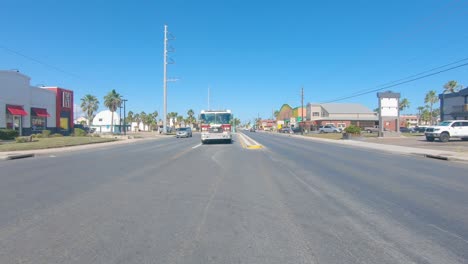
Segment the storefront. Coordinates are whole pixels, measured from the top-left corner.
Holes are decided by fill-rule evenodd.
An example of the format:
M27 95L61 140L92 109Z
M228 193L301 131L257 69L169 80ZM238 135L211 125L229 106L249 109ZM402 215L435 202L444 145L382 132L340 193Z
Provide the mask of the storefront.
M5 117L6 123L6 128L18 131L20 135L22 135L23 121L23 116L27 116L28 114L23 108L22 106L16 105L6 105L6 119Z
M0 70L0 128L12 129L18 131L20 135L26 136L35 133L40 133L46 129L54 133L70 134L73 128L73 91L57 87L35 87L30 85L30 77L27 76L17 71Z

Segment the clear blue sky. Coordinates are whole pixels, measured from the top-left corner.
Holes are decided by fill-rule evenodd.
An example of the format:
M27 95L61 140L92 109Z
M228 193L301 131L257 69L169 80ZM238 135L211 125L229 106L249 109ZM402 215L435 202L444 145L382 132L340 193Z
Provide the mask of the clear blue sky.
M24 58L0 47L0 69L17 69L32 78L32 83L63 87L74 90L77 99L88 93L95 95L101 100L106 93L114 89L128 99L128 110L150 112L156 110L162 115L163 108L162 76L163 27L165 22L177 39L170 44L177 50L171 56L177 63L169 66L169 76L180 78L178 82L168 84L168 110L185 114L190 107L197 112L207 107L207 89L211 87L211 108L229 108L244 121L258 116L268 117L285 102L293 106L300 106L300 87L304 86L306 102L325 102L445 64L468 57L468 1L457 0L349 1L214 1L116 1L2 0L0 12L0 46L9 48L77 76L73 76ZM405 112L415 112L416 107L424 104L424 94L431 89L441 91L444 83L452 79L468 86L468 66L394 88L411 101L411 109ZM359 102L373 109L378 105L375 93L341 101Z

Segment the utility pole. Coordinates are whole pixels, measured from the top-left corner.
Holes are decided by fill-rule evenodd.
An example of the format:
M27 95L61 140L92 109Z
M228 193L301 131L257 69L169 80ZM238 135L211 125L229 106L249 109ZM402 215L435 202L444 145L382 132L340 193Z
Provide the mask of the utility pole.
M303 136L304 132L304 112L303 114L304 107L304 89L302 86L301 93L301 121L302 124L301 129L301 133Z
M174 51L172 48L168 49L168 40L172 40L176 39L168 32L168 26L164 24L164 68L163 78L164 100L164 105L163 132L167 134L167 82L172 81L177 81L177 79L167 79L167 66L168 64L172 64L174 63L171 59L168 63L168 53Z
M164 73L163 77L164 101L163 105L164 103L163 109L164 107L163 118L164 116L163 123L163 133L166 134L167 132L167 119L166 121L167 115L167 52L167 40L168 42L167 35L167 25L164 25Z

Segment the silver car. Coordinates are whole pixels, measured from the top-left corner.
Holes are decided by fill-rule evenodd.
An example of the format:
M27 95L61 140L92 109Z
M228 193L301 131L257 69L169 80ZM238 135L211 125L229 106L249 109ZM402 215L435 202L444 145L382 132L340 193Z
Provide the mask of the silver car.
M177 138L181 137L179 138L186 137L192 137L192 131L190 127L184 127L186 128L181 128L177 129L176 136Z

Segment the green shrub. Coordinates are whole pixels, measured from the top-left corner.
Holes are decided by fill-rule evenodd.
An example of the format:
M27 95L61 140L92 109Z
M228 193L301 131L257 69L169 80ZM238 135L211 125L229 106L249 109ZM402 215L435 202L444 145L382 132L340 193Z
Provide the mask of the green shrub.
M87 134L85 130L78 128L74 128L74 134L73 132L74 136L80 137L85 136L87 135L85 134Z
M50 137L63 137L63 135L59 133L53 133L55 134L51 134Z
M30 137L17 137L15 138L16 142L17 143L23 143L30 142Z
M43 130L42 133L43 137L46 138L50 136L51 132L50 130Z
M35 134L35 138L44 138L44 135L42 134Z
M15 139L19 135L18 131L17 131L10 129L0 129L0 139L5 140L11 140Z
M93 137L100 137L100 134L94 133L96 134L92 134Z
M357 126L353 125L349 125L351 126L346 127L344 131L347 133L352 134L360 134L361 132L361 128Z

